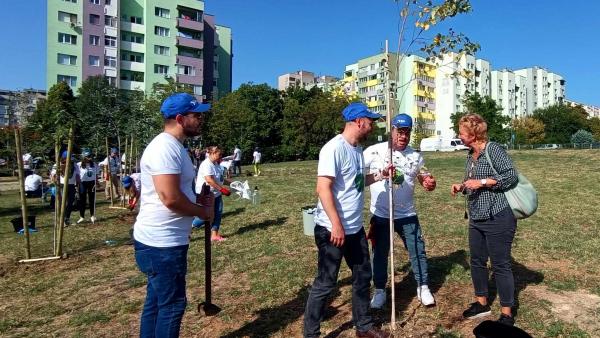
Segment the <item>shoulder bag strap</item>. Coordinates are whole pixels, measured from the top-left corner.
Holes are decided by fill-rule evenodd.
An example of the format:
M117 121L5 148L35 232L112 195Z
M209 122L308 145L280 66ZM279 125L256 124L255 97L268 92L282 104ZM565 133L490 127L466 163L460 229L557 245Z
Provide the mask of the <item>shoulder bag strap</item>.
M495 174L497 176L499 175L494 166L492 162L488 152L488 148L489 142L487 142L484 151L485 155L487 160Z

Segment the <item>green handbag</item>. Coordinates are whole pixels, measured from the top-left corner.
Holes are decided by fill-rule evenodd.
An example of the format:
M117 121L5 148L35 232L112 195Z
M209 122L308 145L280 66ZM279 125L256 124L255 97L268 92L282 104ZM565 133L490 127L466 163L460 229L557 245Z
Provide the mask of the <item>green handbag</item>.
M511 208L516 219L524 219L531 216L536 212L538 205L538 199L537 192L528 179L522 174L518 173L518 182L516 186L503 192ZM498 175L498 173L494 167L488 152L486 143L485 154L487 160L495 174Z

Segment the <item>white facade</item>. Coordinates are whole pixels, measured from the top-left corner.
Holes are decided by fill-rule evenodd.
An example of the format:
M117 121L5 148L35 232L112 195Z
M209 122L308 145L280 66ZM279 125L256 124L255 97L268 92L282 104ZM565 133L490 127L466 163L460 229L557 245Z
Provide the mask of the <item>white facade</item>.
M527 115L532 114L534 110L548 107L553 105L562 104L564 100L565 90L565 82L562 77L543 68L537 66L518 70L513 73L526 77L525 85L527 96Z
M581 106L587 113L588 114L588 118L597 117L595 118L600 118L600 107L598 106L589 105L569 100L565 99L565 104L573 107L577 106Z
M278 90L285 90L292 86L296 86L304 88L308 85L315 83L315 77L314 73L306 71L301 70L296 72L284 74L278 77Z

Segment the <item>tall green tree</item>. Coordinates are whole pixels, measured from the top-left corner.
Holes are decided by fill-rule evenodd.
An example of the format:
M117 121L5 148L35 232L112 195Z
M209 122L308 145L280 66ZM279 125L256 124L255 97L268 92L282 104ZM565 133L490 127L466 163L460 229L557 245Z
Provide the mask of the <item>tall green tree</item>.
M593 117L588 120L588 122L589 128L593 135L596 140L600 140L600 118L596 117Z
M488 136L490 140L502 143L508 143L510 139L510 131L507 127L511 119L507 116L502 115L502 109L491 97L487 96L483 97L478 92L465 97L463 103L466 108L464 112L456 112L450 116L453 126L453 130L458 134L459 130L458 125L461 117L469 113L475 113L481 115L486 122L488 127Z
M511 120L511 126L515 134L515 138L514 142L517 144L536 144L543 143L545 138L544 126L543 122L534 118L530 117L524 117Z
M78 118L78 126L76 135L76 144L81 147L88 147L94 149L96 153L105 154L105 138L108 137L111 145L118 144L120 138L125 134L123 128L127 124L128 120L124 112L119 90L114 86L110 85L106 77L101 76L92 76L83 81L78 91L78 95L75 101L75 108Z
M256 85L250 83L242 85L236 90L214 103L212 111L207 114L206 119L203 145L218 145L222 147L226 155L232 152L236 144L242 151L244 161L250 161L253 149L258 146L264 149L263 154L267 161L278 155L272 151L281 144L281 137L280 126L282 118L283 103L279 91L265 84Z
M571 136L580 129L588 130L589 126L587 119L587 113L581 108L571 107L564 105L555 105L542 109L538 109L533 112L533 117L543 122L545 126L545 143L569 143Z
M55 142L61 143L68 135L68 130L71 125L77 125L77 116L74 109L74 96L72 90L66 82L59 82L51 87L48 92L46 100L39 103L33 114L28 121L27 128L28 133L37 135L38 142L34 142L30 143L30 151L48 155L48 149L54 149Z
M314 87L309 90L295 87L287 90L284 94L284 102L281 151L286 159L316 159L322 146L342 129L344 123L340 113L349 102L347 97L334 95L330 92L324 92Z

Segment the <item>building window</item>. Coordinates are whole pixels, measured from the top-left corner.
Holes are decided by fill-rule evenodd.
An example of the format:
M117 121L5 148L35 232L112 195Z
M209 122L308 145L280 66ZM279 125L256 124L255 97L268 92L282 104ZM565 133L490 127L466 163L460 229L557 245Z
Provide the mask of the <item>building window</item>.
M161 36L166 37L170 36L170 32L169 28L167 28L159 26L155 26L155 35L157 35Z
M57 54L57 61L59 64L66 65L76 65L76 63L77 57L73 55L62 54L58 53L60 54Z
M90 24L97 25L101 24L100 23L100 17L99 15L91 14L90 13L89 18Z
M140 17L132 16L131 15L130 20L131 23L142 24L142 18Z
M71 23L76 23L77 21L77 15L75 14L70 13L61 11L58 11L58 20L62 22Z
M105 55L104 62L104 66L108 67L112 67L116 68L117 64L116 57L106 56Z
M123 41L127 41L129 42L143 44L144 42L144 36L140 34L130 33L123 33L122 38Z
M183 65L177 65L177 74L183 75L196 76L195 67Z
M112 16L105 15L105 25L108 26L113 27L117 27L117 18Z
M63 0L61 1L66 2L77 3L77 0Z
M135 54L127 53L123 53L122 55L121 53L121 58L123 61L127 61L134 62L143 63L143 55L141 54Z
M77 77L74 76L60 75L61 74L57 75L57 82L65 82L71 87L75 87L77 84Z
M100 0L89 0L90 3L98 5L100 4Z
M58 42L61 43L71 44L75 45L77 40L77 36L63 33L58 33Z
M89 55L89 64L90 66L94 66L98 67L100 66L99 57L100 56Z
M154 67L154 73L157 74L162 74L166 75L168 72L168 66L164 65L155 64Z
M96 46L99 45L99 36L94 35L90 35L89 38L89 44L92 45Z
M165 46L156 45L155 44L154 49L155 54L162 55L166 55L166 56L170 55L170 48Z
M105 36L105 46L116 47L116 37L109 36Z
M111 4L111 0L105 0L105 5L110 6Z
M157 7L155 7L155 15L159 17L166 18L170 18L170 12L168 9Z
M116 77L108 76L106 76L106 78L108 81L109 85L116 86L116 79L117 81Z
M195 95L202 95L202 86L194 85L193 87L193 91Z

